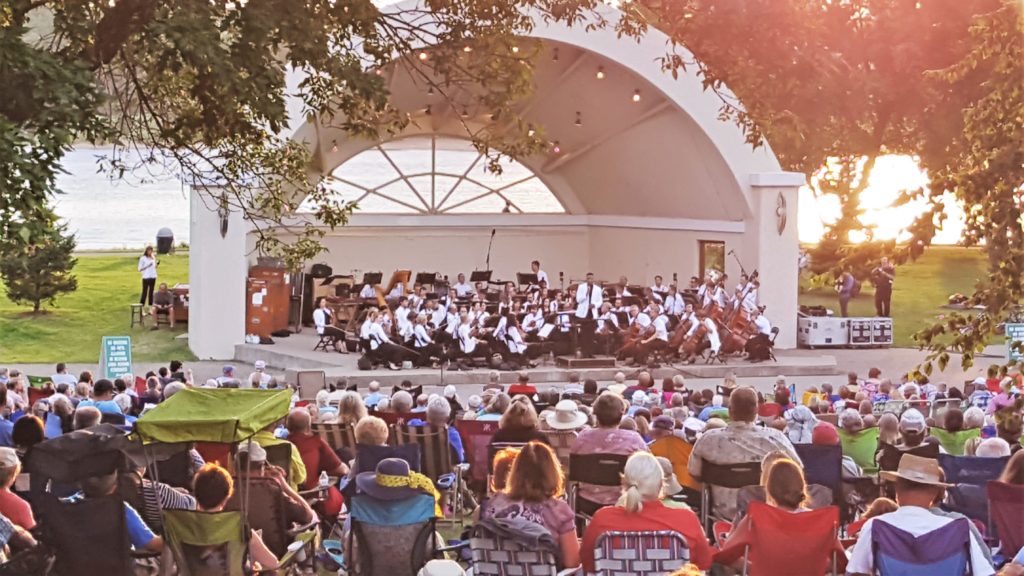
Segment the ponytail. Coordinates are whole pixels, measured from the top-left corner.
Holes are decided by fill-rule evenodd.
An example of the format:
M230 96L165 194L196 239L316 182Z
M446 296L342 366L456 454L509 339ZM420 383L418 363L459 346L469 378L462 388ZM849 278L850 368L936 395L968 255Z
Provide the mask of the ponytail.
M643 497L637 485L635 483L628 486L622 497L620 499L618 505L622 507L629 513L640 513L643 508Z

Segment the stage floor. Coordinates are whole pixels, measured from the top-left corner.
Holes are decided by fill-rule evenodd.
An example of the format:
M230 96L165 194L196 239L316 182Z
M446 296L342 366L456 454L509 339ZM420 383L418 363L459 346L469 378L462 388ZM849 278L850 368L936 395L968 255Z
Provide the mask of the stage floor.
M314 331L307 328L301 333L278 339L271 345L242 344L235 347L235 359L249 364L262 359L271 368L284 371L289 375L300 370L323 370L330 382L343 378L363 386L374 379L387 387L409 379L414 385L463 384L485 384L490 370L481 368L469 371L442 370L425 368L395 371L384 368L370 371L360 371L357 366L358 353L343 354L335 352L312 351L318 339ZM727 360L728 364L685 364L665 365L652 371L657 380L681 373L686 379L722 379L731 372L738 378L773 378L780 374L791 376L832 376L838 374L835 356L795 354L794 351L776 350L777 362L750 363L738 358ZM533 384L556 383L564 384L570 371L580 372L581 379L593 378L599 382L609 382L619 370L631 378L643 368L631 368L620 364L613 368L588 368L573 370L558 367L549 358L543 358L540 366L527 370ZM501 382L506 383L516 382L517 372L510 371L501 373Z

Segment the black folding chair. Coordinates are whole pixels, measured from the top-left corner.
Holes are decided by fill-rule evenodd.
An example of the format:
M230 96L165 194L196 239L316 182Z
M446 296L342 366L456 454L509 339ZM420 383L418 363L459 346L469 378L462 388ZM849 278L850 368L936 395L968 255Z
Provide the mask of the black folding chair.
M701 520L707 533L711 534L712 528L711 523L714 519L711 511L713 504L712 487L739 489L747 486L760 485L761 465L759 461L755 462L728 464L716 464L704 459L701 465ZM721 519L731 521L731 517Z
M597 486L614 487L621 486L622 473L629 455L609 454L570 454L569 458L568 495L568 501L577 518L585 524L590 522L590 515L581 513L578 509L578 499L579 484L584 483Z
M795 449L803 464L806 484L818 484L829 488L832 492L832 503L839 506L842 501L842 448L838 445L832 446L808 444L794 444Z

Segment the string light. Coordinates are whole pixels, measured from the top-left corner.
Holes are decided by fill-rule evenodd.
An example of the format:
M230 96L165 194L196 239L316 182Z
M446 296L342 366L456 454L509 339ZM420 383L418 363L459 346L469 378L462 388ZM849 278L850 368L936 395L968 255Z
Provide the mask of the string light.
M561 152L560 142L556 140L553 144L551 151L555 154L560 154Z
M337 142L336 140L332 140L332 142L331 151L335 153L338 151L338 147Z
M583 125L582 119L580 111L576 111L576 116L575 123L574 123L576 127L582 127Z
M560 48L556 47L553 50L552 57L552 61L557 62L559 61L559 49Z
M428 87L427 95L429 96L433 96L434 94L434 88L432 85Z
M533 137L536 133L536 131L532 124L528 127L528 129L527 133L528 137Z
M632 97L632 101L636 103L636 102L640 102L641 98L641 94L639 89L636 89Z
M463 50L465 53L469 53L473 51L473 49L471 46L467 45L466 44L463 48Z
M519 48L519 47L514 45L514 46L511 47L511 50L514 54L518 54L520 49Z
M423 61L427 60L428 56L426 52L422 51L418 53L418 56L419 60Z
M427 105L424 111L424 114L428 116L432 115L432 107L431 105Z
M604 66L599 66L597 71L596 74L596 79L601 80L605 78L605 73L603 67Z

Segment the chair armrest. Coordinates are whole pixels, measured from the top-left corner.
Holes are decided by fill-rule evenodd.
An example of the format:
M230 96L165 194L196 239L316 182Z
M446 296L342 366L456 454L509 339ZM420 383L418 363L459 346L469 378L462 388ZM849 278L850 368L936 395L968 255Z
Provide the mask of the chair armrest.
M297 541L305 537L305 532L314 532L319 523L319 519L314 514L314 518L306 524L286 531L286 534Z
M278 573L284 573L279 571L288 568L289 565L296 561L304 561L308 555L304 554L302 559L297 558L300 551L304 551L307 546L313 542L317 535L317 531L312 529L296 535L289 533L294 539L288 550L278 561ZM303 546L293 547L295 543L301 543Z
M467 548L471 545L469 540L464 540L449 546L442 547L435 550L435 558L445 553L452 552L457 552Z
M578 567L567 568L557 572L557 576L584 576L584 572L582 566L576 566Z
M440 489L445 490L450 489L456 482L458 476L454 473L447 474L443 474L437 479L436 484Z

